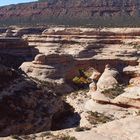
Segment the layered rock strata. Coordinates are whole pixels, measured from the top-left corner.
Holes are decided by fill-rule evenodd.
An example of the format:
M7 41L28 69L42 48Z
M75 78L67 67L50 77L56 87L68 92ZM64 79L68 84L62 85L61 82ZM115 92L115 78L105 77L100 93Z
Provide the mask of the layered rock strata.
M73 68L74 70L74 61L72 56L68 55L62 55L54 54L48 55L40 54L36 56L34 61L32 62L26 62L24 63L20 66L21 70L25 72L28 76L39 79L41 81L48 82L52 85L50 86L55 89L58 93L62 93L66 92L71 91L71 88L67 85L65 79L66 81L66 76ZM67 76L70 78L72 74Z
M136 17L140 16L138 11L140 6L140 4L138 0L117 0L119 1L111 0L100 0L98 1L94 0L90 0L86 1L80 0L74 1L76 0L54 0L50 1L48 0L45 2L35 2L22 4L14 5L4 6L0 8L0 19L2 23L10 22L8 23L10 24L15 23L20 24L22 20L25 25L26 21L28 23L45 23L43 22L50 24L61 24L59 25L66 24L71 25L78 23L79 23L80 25L84 25L92 23L92 25L95 18L97 21L97 25L99 24L101 19L103 18L104 20L109 18L114 19L114 17L118 19L120 19L124 17L128 17L125 19L128 19L132 17ZM78 21L83 21L83 24L82 24ZM110 21L106 22L108 23L109 22L110 24ZM12 18L12 20L9 19Z

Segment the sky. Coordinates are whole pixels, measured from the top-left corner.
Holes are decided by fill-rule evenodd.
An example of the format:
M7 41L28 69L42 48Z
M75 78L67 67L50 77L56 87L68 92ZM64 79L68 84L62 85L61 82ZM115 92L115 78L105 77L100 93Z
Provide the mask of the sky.
M36 1L38 0L0 0L0 6L2 6L12 4L22 3L27 2Z

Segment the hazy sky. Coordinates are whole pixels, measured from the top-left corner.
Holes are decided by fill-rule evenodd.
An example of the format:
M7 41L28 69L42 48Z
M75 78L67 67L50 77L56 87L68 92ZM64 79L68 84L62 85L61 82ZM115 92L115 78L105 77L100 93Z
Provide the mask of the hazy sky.
M27 2L36 1L38 0L0 0L0 6L12 4L22 3Z

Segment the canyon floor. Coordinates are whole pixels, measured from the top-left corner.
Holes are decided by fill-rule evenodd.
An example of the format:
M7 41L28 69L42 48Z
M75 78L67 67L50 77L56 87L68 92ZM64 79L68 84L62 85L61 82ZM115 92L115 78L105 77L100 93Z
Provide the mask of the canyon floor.
M30 27L26 28L16 27L6 28L0 30L0 113L0 140L10 140L14 139L21 140L103 140L140 140L140 28L76 28L54 27Z

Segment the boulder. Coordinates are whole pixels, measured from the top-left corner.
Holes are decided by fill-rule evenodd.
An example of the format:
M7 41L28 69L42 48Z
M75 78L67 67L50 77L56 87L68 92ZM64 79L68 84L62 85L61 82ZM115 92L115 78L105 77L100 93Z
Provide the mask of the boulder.
M101 103L110 103L111 99L105 96L105 95L98 91L96 91L91 94L91 98L95 101Z
M116 78L118 74L119 74L117 70L109 68L107 65L103 73L99 79L97 83L97 90L100 91L105 91L103 90L114 88L118 83L117 79Z

